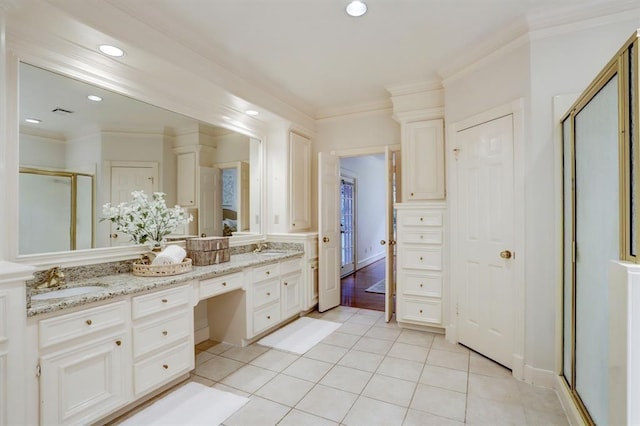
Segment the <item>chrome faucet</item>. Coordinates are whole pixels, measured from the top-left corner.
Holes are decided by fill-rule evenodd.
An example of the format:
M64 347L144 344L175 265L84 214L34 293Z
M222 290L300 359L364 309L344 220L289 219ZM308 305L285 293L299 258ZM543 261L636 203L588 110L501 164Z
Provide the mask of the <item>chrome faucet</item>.
M268 248L268 245L264 243L260 244L256 244L256 249L253 250L254 253L259 253L263 251L264 249Z
M65 284L65 276L60 267L56 266L48 270L45 281L37 285L36 289L50 288L54 288L59 287Z

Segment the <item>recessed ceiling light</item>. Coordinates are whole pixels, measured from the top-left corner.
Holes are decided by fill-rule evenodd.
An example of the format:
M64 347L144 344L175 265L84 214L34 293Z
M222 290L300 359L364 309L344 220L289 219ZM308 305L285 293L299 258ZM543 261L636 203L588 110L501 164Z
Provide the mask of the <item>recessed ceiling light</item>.
M255 110L246 110L245 112L246 114L251 116L255 116L259 115L259 112Z
M103 98L99 96L95 95L88 95L87 98L92 101L97 102L99 102L103 100Z
M33 118L28 118L24 121L33 124L37 124L41 123L42 120Z
M355 1L351 1L346 7L346 10L347 14L353 17L359 17L363 15L367 12L367 6L363 1L357 0L353 0Z
M106 45L101 45L99 46L99 50L103 53L109 56L116 57L121 57L125 54L123 50L115 46L104 44Z

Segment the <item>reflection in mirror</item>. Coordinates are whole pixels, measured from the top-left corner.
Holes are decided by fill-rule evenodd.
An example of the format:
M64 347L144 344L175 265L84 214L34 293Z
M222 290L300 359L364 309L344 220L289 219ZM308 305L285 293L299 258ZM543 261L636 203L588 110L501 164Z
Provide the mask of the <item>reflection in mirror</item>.
M209 235L234 235L261 234L261 168L262 154L260 141L224 128L211 125L21 62L19 70L20 128L19 255L49 253L88 248L98 248L133 244L111 231L109 221L99 222L103 204L129 201L132 190L163 191L168 205L180 204L194 214L194 223L175 232L173 240L205 233ZM214 170L222 176L212 186L203 180ZM236 169L236 177L231 180L227 170Z

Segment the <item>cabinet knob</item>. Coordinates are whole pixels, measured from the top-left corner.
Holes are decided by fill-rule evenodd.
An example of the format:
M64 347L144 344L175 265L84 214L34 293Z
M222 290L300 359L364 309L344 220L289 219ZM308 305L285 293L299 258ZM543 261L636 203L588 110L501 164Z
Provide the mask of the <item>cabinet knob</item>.
M420 239L424 239L424 235L420 235Z
M423 217L420 217L420 221L422 222L424 220Z
M168 332L169 331L165 330L161 332L163 333L162 334L165 336L167 336Z
M110 233L110 238L115 239L116 239L118 238L118 234L116 233L112 233L111 235Z
M165 369L168 369L169 368L168 364L163 364L163 366L161 366Z
M116 342L115 340L115 344L118 346L121 346L122 343L121 340L117 340Z
M422 255L419 259L421 262L423 259Z
M271 319L271 316L269 315L268 314L267 319Z
M421 282L419 286L421 287L419 288L423 288L423 284Z
M166 303L169 301L166 299L162 299L161 301L162 303Z
M288 283L286 282L283 283L285 284L283 285L288 286Z
M226 286L227 284L228 283L224 282L223 281L222 286Z
M93 320L90 319L86 320L86 324L90 326L91 324L92 326L92 321Z
M412 196L414 196L414 193L412 192L409 194Z
M266 295L268 296L271 296L271 293L269 292L268 291Z
M292 226L295 227L296 226L295 223L292 223Z
M270 275L270 271L266 271L266 275Z
M419 313L422 314L423 312L422 308L421 310L420 308Z

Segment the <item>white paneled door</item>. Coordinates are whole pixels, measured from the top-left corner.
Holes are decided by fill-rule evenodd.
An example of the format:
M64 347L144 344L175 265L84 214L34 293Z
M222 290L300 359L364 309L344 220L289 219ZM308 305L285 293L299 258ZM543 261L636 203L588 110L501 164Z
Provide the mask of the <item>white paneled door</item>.
M223 232L222 191L222 176L221 169L214 167L200 167L199 198L200 203L199 207L198 222L199 220L198 229L201 236L222 236Z
M131 192L141 190L150 197L153 192L158 191L158 167L157 163L112 163L110 170L111 177L110 186L111 191L110 198L110 202L112 206L116 206L123 202L128 202L132 200ZM131 237L127 234L119 233L115 231L115 227L112 223L110 237L111 246L127 245L131 243Z
M386 195L385 231L387 242L386 246L385 267L385 319L387 323L391 320L394 310L395 280L395 265L396 261L395 256L396 247L394 217L394 203L395 199L394 192L394 153L387 146L385 150Z
M319 202L319 227L318 231L319 241L319 301L318 310L322 312L340 305L341 299L340 274L341 257L340 230L340 221L339 160L337 156L326 153L319 153L318 164Z
M458 338L459 342L512 369L514 346L514 308L513 304L514 280L514 210L513 115L508 115L456 132L457 147L458 208L453 217L457 228L457 251L452 254L452 262L456 272L458 326Z

